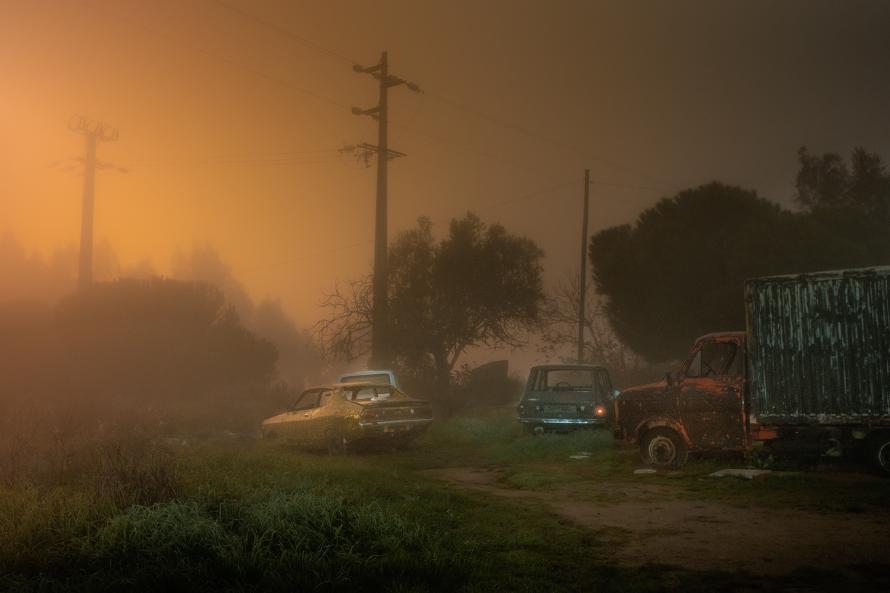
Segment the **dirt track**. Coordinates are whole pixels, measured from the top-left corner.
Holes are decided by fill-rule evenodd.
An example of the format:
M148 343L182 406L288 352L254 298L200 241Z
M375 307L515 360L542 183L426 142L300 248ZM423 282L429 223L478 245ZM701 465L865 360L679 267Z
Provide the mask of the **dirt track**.
M671 495L670 487L646 484L643 476L638 481L605 482L584 485L584 492L569 487L545 491L530 491L503 487L497 482L501 474L498 470L468 467L427 470L426 475L449 482L454 486L541 505L565 520L599 532L606 542L614 543L614 558L623 565L664 564L698 570L743 570L754 574L773 575L788 573L803 566L832 569L890 560L890 516L883 514L819 513L796 510L779 510L763 508L741 508L718 502L677 499ZM615 502L590 502L591 490Z

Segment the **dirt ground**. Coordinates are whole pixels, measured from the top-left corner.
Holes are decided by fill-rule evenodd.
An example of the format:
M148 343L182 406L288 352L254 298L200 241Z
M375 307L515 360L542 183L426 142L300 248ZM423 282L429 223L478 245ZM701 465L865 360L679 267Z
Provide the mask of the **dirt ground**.
M743 508L719 502L679 499L671 495L671 486L646 484L644 475L633 481L587 483L543 491L508 488L498 482L504 470L473 467L458 467L425 471L425 475L446 481L454 487L473 490L542 506L566 521L598 532L607 543L613 544L612 555L618 563L628 566L658 563L696 570L740 570L759 575L783 575L804 567L838 569L890 559L890 514L822 513L808 511L751 507ZM590 501L592 493L609 502Z

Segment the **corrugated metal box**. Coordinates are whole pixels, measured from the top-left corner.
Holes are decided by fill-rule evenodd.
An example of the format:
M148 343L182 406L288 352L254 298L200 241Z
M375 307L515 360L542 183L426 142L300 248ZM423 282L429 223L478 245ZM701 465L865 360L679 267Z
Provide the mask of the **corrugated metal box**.
M890 266L753 279L746 283L745 297L747 313L749 390L752 416L763 424L770 423L810 424L819 423L856 423L886 420L890 417Z

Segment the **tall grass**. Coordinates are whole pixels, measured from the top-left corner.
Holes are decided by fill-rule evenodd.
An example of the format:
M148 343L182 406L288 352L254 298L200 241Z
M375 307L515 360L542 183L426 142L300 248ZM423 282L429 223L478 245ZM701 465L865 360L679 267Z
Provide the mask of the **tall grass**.
M341 591L452 590L465 580L476 562L463 547L454 545L444 533L426 526L419 516L404 512L406 499L396 494L405 483L391 481L371 468L356 469L354 460L346 460L331 472L330 460L259 447L244 451L233 445L183 452L182 479L168 497L153 488L161 459L179 465L175 458L142 453L138 449L115 447L91 479L46 489L27 484L0 490L0 590L84 591L149 590L192 591L245 590L270 591L319 590ZM148 496L144 504L137 502L142 493Z

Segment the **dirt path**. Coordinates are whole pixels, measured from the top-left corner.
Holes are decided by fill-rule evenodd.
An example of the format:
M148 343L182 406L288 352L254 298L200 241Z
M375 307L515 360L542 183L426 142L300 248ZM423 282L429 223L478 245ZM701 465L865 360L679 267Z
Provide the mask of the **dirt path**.
M605 540L614 543L614 558L625 565L659 563L699 570L742 570L756 574L784 574L804 566L831 569L890 560L890 516L842 513L823 514L796 510L777 510L762 508L740 508L717 502L672 499L664 497L671 487L629 482L585 484L586 494L591 490L623 498L621 502L607 503L582 500L569 488L545 491L532 491L504 488L498 482L499 470L468 467L425 471L425 475L447 481L455 486L484 492L505 498L529 500L582 527L600 531Z

